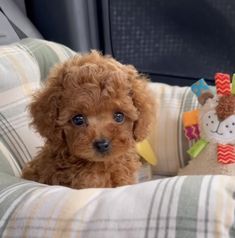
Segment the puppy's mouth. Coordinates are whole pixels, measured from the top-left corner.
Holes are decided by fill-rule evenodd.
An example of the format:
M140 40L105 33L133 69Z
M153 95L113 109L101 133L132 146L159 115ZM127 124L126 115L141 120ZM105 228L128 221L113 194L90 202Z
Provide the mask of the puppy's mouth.
M102 162L108 160L111 155L112 157L112 152L110 147L107 151L101 151L103 152L97 151L95 148L94 152L95 150L95 155L94 159L91 160L96 161L98 162L100 161Z
M80 156L84 159L91 162L103 162L107 161L113 156L111 152L100 153L96 151L95 150L92 154L84 156Z
M109 158L111 153L109 152L105 152L107 153L101 153L103 154L97 153L96 154L95 158L91 159L94 161L100 162L104 162L105 161L109 159L107 158Z
M86 160L93 162L104 162L108 160L109 160L109 158L113 156L113 153L111 141L106 139L98 139L100 140L96 140L93 142L91 147L90 150L91 153L90 153L83 157L87 159Z

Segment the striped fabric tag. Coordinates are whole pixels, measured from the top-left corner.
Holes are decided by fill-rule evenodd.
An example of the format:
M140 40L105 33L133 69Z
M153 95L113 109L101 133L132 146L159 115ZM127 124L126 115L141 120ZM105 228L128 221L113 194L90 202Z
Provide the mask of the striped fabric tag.
M218 144L217 149L217 156L218 162L225 164L235 163L235 146L231 145L226 145Z
M196 96L199 97L201 96L203 92L211 91L210 90L210 89L208 85L207 84L204 79L200 79L191 86L191 89Z
M186 112L183 113L183 121L184 127L187 127L198 124L199 122L199 110L197 109L195 110L194 110Z
M184 128L185 135L188 140L192 140L196 139L196 140L200 138L200 133L198 124L196 125L194 125Z
M229 95L231 94L230 85L230 76L229 74L217 73L215 75L215 81L217 93L219 95Z

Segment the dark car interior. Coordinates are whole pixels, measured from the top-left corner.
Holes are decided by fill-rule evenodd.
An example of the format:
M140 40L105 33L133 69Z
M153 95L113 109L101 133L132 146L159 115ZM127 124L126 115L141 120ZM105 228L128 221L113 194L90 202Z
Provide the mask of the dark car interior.
M20 38L29 37L42 37L46 39L62 43L79 52L85 52L95 48L106 54L110 54L125 64L133 64L142 72L149 75L152 81L167 83L173 85L190 85L199 78L205 78L209 84L215 72L221 72L232 73L235 65L235 24L233 20L235 15L235 2L227 0L206 0L194 1L180 0L176 1L150 0L143 1L139 0L104 0L100 1L96 0L50 0L17 0L13 1L0 1L1 7L1 14L0 23L2 27L1 44Z

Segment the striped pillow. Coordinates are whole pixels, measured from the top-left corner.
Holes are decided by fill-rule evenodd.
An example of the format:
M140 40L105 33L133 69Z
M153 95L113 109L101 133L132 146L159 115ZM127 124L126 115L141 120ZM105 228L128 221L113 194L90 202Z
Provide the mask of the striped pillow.
M234 197L235 191L234 181L235 177L227 176L180 176L143 183L131 186L127 186L111 189L89 189L75 190L60 186L49 186L21 180L15 177L0 173L0 237L44 237L59 237L102 238L119 237L123 238L154 237L188 238L192 237L205 238L230 238L235 237L235 219L234 215L235 203Z
M169 176L176 175L179 168L184 167L190 158L189 157L186 152L191 145L187 140L184 135L183 127L182 122L182 114L183 112L192 110L198 107L198 102L196 97L191 91L190 87L186 87L170 86L166 84L156 83L150 84L150 86L154 93L158 103L157 120L151 136L150 137L150 143L158 159L158 163L153 169L153 173L157 175Z
M19 167L21 170L25 163L31 160L35 155L39 146L41 146L43 142L39 135L36 135L34 130L29 127L30 119L27 110L27 104L29 103L32 92L40 87L41 83L46 77L50 69L55 63L64 61L76 53L66 47L59 44L42 40L28 38L14 44L0 47L0 150L0 165L5 165L0 167L0 171L4 170L13 172L15 175L19 175Z

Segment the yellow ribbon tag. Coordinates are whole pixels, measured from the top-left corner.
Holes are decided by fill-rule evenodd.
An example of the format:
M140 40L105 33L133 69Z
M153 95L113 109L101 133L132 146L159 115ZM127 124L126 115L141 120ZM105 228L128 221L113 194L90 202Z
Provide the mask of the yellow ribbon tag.
M136 144L138 154L149 163L152 165L156 165L157 161L156 157L154 153L150 144L147 139L141 142L137 143L137 146Z
M232 94L235 95L235 74L233 74L232 81Z

